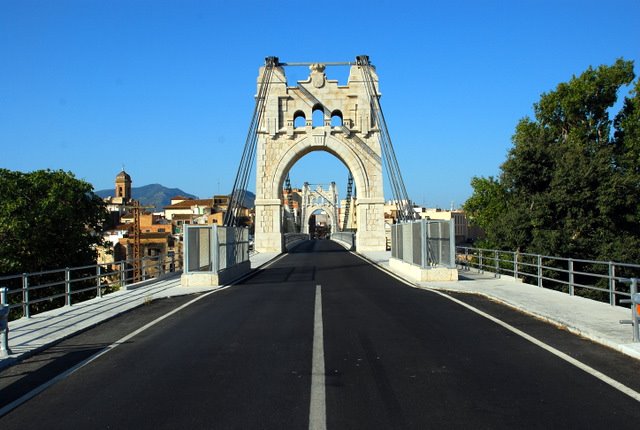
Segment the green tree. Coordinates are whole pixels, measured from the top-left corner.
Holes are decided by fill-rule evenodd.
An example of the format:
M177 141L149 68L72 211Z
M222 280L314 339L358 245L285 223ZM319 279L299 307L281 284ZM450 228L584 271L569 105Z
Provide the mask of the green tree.
M95 262L96 253L95 249L96 245L102 244L101 229L106 217L106 211L102 200L94 194L92 185L82 180L76 179L72 173L62 171L40 170L28 173L0 169L0 274L11 274L85 265Z
M607 254L612 255L620 261L640 261L640 113L640 80L636 80L634 87L625 101L622 109L616 117L614 123L615 131L613 164L616 174L609 184L611 192L607 195L610 212L619 216L612 216L612 227L618 234L606 250Z
M473 194L465 205L475 223L487 231L487 245L505 249L570 257L637 260L640 229L638 198L638 176L640 122L638 84L613 122L608 114L616 102L620 87L634 82L633 62L618 60L614 65L588 69L579 76L558 85L555 91L543 94L534 107L535 119L524 118L518 123L512 140L514 144L501 168L501 174L492 186L502 191L486 198L486 179L477 177L472 180ZM484 204L478 205L482 195L485 200Z

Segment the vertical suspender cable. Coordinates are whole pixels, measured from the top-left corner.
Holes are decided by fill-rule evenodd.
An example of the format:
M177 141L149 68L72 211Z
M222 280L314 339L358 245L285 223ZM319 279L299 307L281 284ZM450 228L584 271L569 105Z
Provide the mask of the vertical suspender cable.
M293 191L289 174L288 172L285 180L285 184L284 188L287 194L287 203L288 213L286 215L291 223L290 225L293 227L293 233L297 233L297 227L293 204Z
M349 224L348 223L349 215L350 215L352 195L353 185L353 177L350 171L349 172L346 197L345 211L344 209L342 230L345 232Z

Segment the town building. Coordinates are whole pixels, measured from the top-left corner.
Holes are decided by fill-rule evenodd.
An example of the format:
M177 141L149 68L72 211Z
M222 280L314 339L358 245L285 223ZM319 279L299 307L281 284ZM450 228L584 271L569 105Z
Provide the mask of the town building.
M479 237L480 233L479 229L470 227L464 211L460 209L456 210L446 210L438 208L429 208L414 206L414 210L420 219L443 220L454 220L455 238L456 244L463 244L473 242ZM388 201L384 207L385 223L391 225L398 222L398 208L394 201Z
M106 265L121 261L131 260L134 254L133 249L135 245L135 234L137 229L139 237L140 257L150 257L141 266L142 271L149 273L154 270L157 259L172 255L177 255L181 253L181 243L174 238L172 224L162 216L157 214L146 213L143 208L136 209L140 211L138 225L136 225L134 213L136 203L132 198L132 180L130 175L123 170L116 176L114 197L108 197L104 199L107 209L111 215L108 227L103 234L106 246L98 249L98 262Z
M210 199L196 199L177 196L171 199L171 204L164 207L164 217L173 224L173 233L180 235L184 232L184 225L197 224L214 224L223 225L225 215L228 210L230 202L230 197L226 195L216 195ZM243 222L244 226L251 227L253 223L253 212L250 208L241 207L238 216Z
M115 179L115 189L114 196L110 196L103 199L106 205L107 210L110 214L109 223L110 226L115 226L120 222L120 218L127 212L127 206L131 204L132 198L132 180L130 175L123 170L118 173Z
M298 188L292 188L289 190L285 188L283 192L282 202L284 210L284 215L283 222L285 223L284 230L286 232L301 232L301 218L300 220L301 213L302 193L302 189Z

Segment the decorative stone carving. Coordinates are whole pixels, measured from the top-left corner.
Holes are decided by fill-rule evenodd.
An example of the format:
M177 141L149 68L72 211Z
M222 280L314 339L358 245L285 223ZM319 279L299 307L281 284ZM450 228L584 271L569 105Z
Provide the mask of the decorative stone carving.
M324 72L326 67L325 64L315 63L310 66L311 73L310 76L312 84L316 88L322 88L325 84L326 76Z

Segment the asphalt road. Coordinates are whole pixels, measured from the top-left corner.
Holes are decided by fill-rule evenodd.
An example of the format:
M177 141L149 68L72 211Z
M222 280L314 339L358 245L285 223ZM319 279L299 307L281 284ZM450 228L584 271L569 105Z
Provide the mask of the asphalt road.
M206 296L101 356L0 418L0 429L113 428L309 429L311 394L325 393L310 414L330 429L521 428L634 428L640 417L638 401L501 326L436 293L410 287L328 241L308 241L271 266L242 283ZM86 357L138 326L183 302L161 302L133 312L83 334L78 349L68 348L72 353L48 358L44 366L42 355L1 374L0 379L15 381L0 387L0 407L14 397ZM491 302L471 296L456 296L606 373L635 390L640 390L640 366L634 361ZM316 294L321 294L322 352L313 346L317 333ZM311 372L320 354L324 375Z

